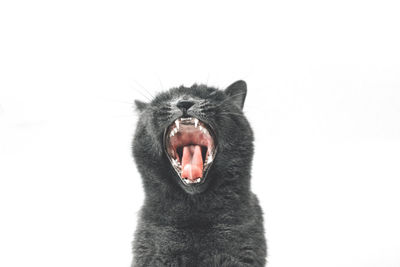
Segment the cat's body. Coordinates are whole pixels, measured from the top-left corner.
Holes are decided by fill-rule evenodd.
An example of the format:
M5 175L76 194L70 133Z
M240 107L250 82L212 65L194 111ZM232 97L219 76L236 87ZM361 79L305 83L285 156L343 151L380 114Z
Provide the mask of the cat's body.
M141 113L133 144L134 159L142 176L145 193L145 201L141 210L134 242L134 259L131 266L265 266L266 246L264 235L262 213L256 197L250 190L250 173L253 150L253 137L251 129L241 110L246 95L246 84L240 80L224 91L196 85L190 88L175 88L159 95L149 104L137 102L137 106ZM208 154L203 153L204 171L198 180L187 180L181 169L187 166L183 163L177 170L172 166L169 154L166 133L173 140L173 129L170 135L168 131L182 116L198 120L208 126L216 146L207 146L214 156L213 162L207 167ZM196 157L195 151L193 154L181 154L175 156L184 162L185 155L191 155L193 161ZM186 164L194 170L196 164ZM181 127L194 128L188 123L189 127L181 123Z

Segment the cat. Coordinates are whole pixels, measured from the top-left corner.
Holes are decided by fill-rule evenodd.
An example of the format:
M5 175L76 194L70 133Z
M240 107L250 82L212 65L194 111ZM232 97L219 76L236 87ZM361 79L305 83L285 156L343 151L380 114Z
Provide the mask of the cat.
M247 84L240 80L223 90L204 85L182 86L160 93L149 103L135 101L139 117L132 145L134 160L141 175L145 196L133 242L133 267L183 266L198 267L223 266L265 266L267 249L264 233L262 212L256 196L250 190L250 176L253 153L253 132L242 111L247 92Z

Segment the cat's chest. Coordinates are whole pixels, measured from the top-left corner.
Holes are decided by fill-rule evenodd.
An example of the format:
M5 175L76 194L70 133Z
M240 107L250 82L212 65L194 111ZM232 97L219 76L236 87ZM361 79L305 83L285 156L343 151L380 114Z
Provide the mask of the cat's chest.
M222 225L216 225L208 227L188 226L184 227L166 226L160 226L153 228L152 237L154 247L161 252L168 253L191 253L194 251L199 251L216 250L221 247L225 247L227 243L233 242L240 235L240 231L234 227Z

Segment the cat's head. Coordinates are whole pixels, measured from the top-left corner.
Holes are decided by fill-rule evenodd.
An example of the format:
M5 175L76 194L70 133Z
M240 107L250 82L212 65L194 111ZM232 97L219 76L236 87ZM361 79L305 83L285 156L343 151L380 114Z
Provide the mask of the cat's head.
M238 184L248 185L250 168L253 152L253 135L250 127L242 111L247 91L247 87L245 81L237 81L224 90L220 90L202 85L194 85L188 88L183 86L160 93L149 103L135 101L136 107L140 114L133 144L133 151L135 160L144 180L145 189L155 193L162 189L171 191L183 189L185 193L194 194L201 193L209 189Z

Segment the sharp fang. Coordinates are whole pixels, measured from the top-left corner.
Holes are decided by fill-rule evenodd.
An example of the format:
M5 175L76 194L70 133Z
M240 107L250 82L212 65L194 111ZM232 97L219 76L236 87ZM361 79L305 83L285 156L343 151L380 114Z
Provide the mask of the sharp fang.
M171 133L171 136L174 136L175 134L175 132L173 130Z
M177 120L175 121L176 127L179 131L179 121Z
M212 156L212 154L209 154L207 161L207 164L211 163L213 159Z
M199 122L197 118L193 121L195 121L195 127L196 129L198 125L198 121Z
M197 178L199 179L196 179L196 183L200 182L201 178Z
M175 129L173 130L176 134L178 132L178 128L174 128Z
M199 128L201 132L203 128L203 127L200 125Z

